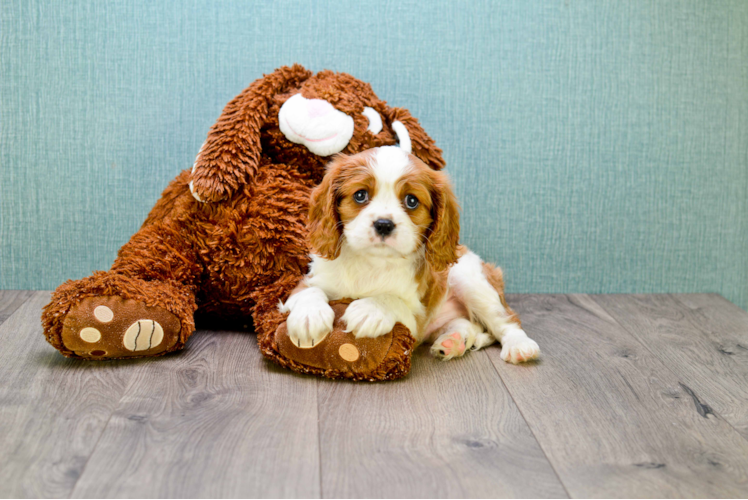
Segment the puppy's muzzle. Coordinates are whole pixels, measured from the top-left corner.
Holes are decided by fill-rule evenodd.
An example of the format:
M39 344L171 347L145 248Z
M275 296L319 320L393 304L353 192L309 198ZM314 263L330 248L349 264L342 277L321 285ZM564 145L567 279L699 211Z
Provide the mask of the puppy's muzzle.
M392 220L386 219L378 219L372 223L377 234L383 238L387 237L392 233L395 228L395 224Z

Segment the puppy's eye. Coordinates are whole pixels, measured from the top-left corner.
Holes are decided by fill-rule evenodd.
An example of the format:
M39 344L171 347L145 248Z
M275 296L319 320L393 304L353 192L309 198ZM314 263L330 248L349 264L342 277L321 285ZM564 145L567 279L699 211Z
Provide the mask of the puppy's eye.
M407 194L404 200L404 201L406 208L412 210L418 207L419 203L419 201L417 197L411 194Z
M360 190L356 192L355 192L353 196L354 201L359 204L362 204L368 201L368 196L369 198L368 192L365 190Z

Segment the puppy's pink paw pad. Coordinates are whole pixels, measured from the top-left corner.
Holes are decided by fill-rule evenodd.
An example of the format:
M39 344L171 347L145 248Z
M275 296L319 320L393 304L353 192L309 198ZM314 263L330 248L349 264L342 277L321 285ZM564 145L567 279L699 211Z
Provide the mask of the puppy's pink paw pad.
M463 355L466 346L464 341L460 336L456 333L449 336L453 338L445 339L441 344L446 350L445 354L447 355L452 354ZM456 343L459 342L459 344Z
M432 347L432 354L445 360L461 356L466 352L466 345L465 341L459 333L454 333L452 334L444 335L438 339Z

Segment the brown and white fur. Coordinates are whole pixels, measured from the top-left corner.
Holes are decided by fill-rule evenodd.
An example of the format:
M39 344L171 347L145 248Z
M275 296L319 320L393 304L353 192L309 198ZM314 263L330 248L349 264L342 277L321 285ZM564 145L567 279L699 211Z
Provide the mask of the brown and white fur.
M458 205L446 175L430 168L416 157L397 147L380 147L350 156L337 156L329 166L323 181L312 193L309 215L310 244L313 250L309 273L280 308L289 314L287 321L289 336L299 347L311 347L332 331L334 314L327 301L345 298L355 299L348 307L342 319L357 338L381 336L392 330L397 321L408 327L417 342L432 341L431 353L446 360L500 341L502 345L501 358L515 364L537 358L539 346L526 335L517 316L505 303L502 270L484 262L474 253L459 244L459 220Z

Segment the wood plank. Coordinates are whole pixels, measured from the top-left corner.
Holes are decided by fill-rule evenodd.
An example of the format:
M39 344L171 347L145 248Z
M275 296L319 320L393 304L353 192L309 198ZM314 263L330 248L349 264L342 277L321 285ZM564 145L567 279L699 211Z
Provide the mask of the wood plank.
M484 352L471 353L463 359L444 362L433 359L421 348L414 355L412 372L407 378L394 382L368 384L321 380L320 385L320 429L323 496L327 498L346 497L386 497L566 497L566 493Z
M537 363L515 366L501 362L498 349L489 348L487 352L533 432L572 497L742 497L748 495L748 443L723 419L709 410L702 396L677 377L652 353L623 329L602 307L586 295L509 296L509 303L522 317L524 329L540 344L542 357Z
M708 403L709 407L736 428L744 438L748 438L748 313L718 295L695 294L691 295L651 295L593 296L594 300L616 319L620 325L643 344L677 375L680 380Z
M132 365L126 363L86 362L65 358L50 346L43 337L40 319L41 309L49 300L50 292L34 292L26 302L0 326L0 402L0 497L68 497L121 395L132 372Z
M11 316L13 312L32 296L34 295L34 291L12 290L0 290L0 324L2 324L7 318Z
M317 423L317 379L296 375L264 360L259 352L253 334L197 331L184 355L155 359L138 370L110 421L72 495L78 497L318 497L320 493Z

